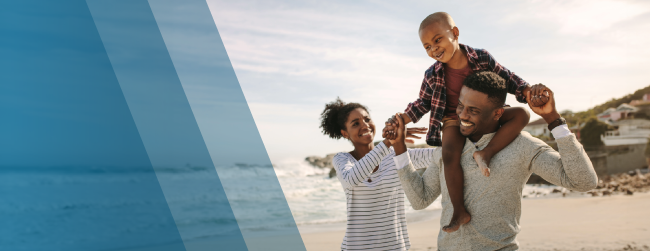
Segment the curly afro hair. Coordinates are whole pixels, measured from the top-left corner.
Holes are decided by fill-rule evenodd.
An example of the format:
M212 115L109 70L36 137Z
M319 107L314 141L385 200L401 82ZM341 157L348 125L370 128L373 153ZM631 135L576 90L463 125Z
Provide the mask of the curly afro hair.
M346 130L345 123L347 120L349 115L354 109L361 108L368 112L368 108L358 103L346 103L341 100L338 96L336 100L330 103L326 104L325 108L321 114L321 123L320 128L322 128L322 133L334 139L339 139L343 137L341 130Z
M490 71L481 71L468 75L463 82L463 85L469 88L482 93L487 94L489 100L497 106L495 107L502 107L504 106L507 94L506 84L504 79L495 73Z

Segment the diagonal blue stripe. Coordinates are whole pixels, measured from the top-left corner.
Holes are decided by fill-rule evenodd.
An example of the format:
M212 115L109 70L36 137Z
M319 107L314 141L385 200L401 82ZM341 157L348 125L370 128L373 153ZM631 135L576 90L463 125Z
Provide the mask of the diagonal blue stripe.
M306 250L277 177L267 153L218 31L206 2L201 0L151 0L150 5L190 104L195 117L229 200L249 250L271 251Z
M88 0L88 4L128 105L168 203L181 236L187 250L212 250L217 247L226 250L247 250L246 246L229 203L201 134L151 10L148 2L143 0L103 1Z

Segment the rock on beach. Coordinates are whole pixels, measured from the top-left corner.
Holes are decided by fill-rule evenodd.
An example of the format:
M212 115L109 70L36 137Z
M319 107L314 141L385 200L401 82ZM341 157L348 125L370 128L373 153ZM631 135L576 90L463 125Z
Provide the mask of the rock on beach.
M309 156L305 158L305 162L306 161L310 164L315 167L324 169L328 168L330 169L329 176L331 178L335 176L336 176L336 172L333 166L332 162L333 158L336 154L334 152L333 154L329 154L324 157L316 156Z
M606 176L599 180L599 182L596 188L588 193L594 196L602 196L618 194L632 195L636 192L645 192L650 191L650 173L648 173L648 169L643 170L637 169L637 170L627 173Z

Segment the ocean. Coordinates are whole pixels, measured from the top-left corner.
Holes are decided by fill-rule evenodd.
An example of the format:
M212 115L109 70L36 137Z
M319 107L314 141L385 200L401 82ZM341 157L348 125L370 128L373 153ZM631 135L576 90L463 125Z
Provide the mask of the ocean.
M9 250L39 250L45 247L74 247L78 250L92 250L100 244L103 250L117 249L135 246L148 246L163 245L171 240L160 238L160 231L169 229L171 238L180 232L183 241L205 240L237 232L238 227L244 233L258 233L290 229L292 218L302 233L345 229L346 203L343 188L337 179L328 177L329 170L313 167L302 159L279 162L272 166L238 165L217 169L227 197L219 195L218 187L214 186L215 172L203 167L191 167L156 169L155 175L149 169L141 168L4 168L0 170L0 192L2 196L0 207L4 227L0 231L0 243ZM439 198L425 210L413 210L406 199L406 214L409 222L420 221L436 218L440 215L441 206ZM529 199L542 198L553 190L554 186L525 185L524 193ZM229 203L235 212L236 220L221 211ZM283 192L266 189L275 182L276 175ZM162 186L165 196L151 197ZM79 236L74 241L70 236ZM170 209L174 217L169 217ZM286 210L287 203L291 211ZM138 233L137 238L132 233Z

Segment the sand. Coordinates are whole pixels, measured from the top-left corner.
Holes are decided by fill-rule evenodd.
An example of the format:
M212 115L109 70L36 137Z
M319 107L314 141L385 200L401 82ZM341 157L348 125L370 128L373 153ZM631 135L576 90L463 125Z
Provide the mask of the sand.
M588 197L524 199L522 205L521 231L517 238L522 250L650 250L650 193L637 193L632 196L621 195L602 197ZM437 235L440 229L439 218L413 223L409 223L408 228L413 251L436 250ZM308 251L323 251L340 250L340 246L345 230L312 233L302 233L301 235Z

